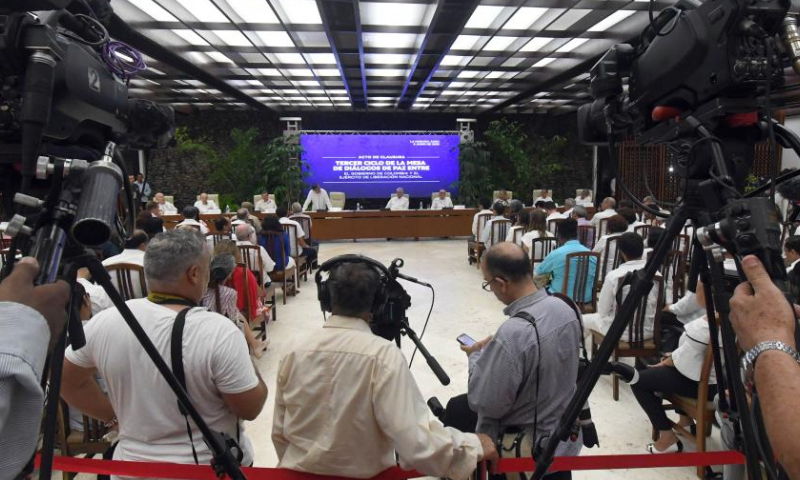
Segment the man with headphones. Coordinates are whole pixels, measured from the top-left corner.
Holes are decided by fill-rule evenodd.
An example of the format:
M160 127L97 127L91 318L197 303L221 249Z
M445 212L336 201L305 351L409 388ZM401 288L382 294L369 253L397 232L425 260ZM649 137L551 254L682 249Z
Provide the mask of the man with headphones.
M374 260L356 255L344 255L325 262L316 273L318 296L323 310L332 313L320 330L299 340L279 364L272 438L279 460L279 467L311 473L367 479L397 464L395 452L402 468L415 469L427 475L463 479L471 474L479 461L498 458L493 441L488 436L463 433L430 419L427 406L409 370L403 354L395 344L372 333L370 322L390 322L383 313L387 302L386 288L391 276L386 267ZM326 281L322 279L322 272L330 272Z
M529 457L546 444L575 391L582 333L580 315L572 303L564 297L551 296L543 289L538 289L533 281L529 257L519 245L503 241L484 253L481 266L485 290L490 291L506 306L503 313L509 317L498 329L494 336L461 348L469 357L468 405L477 415L476 432L487 434L497 440L500 456ZM556 456L574 456L580 454L582 439L562 441L556 451ZM548 480L567 480L571 478L571 471L546 474ZM506 474L507 480L526 478L521 474Z

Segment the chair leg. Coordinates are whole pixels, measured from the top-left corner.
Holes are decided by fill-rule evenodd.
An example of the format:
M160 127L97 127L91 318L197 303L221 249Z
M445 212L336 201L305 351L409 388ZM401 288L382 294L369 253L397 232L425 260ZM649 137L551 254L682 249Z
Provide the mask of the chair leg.
M706 409L700 404L697 412L696 425L696 432L695 439L697 452L705 452L706 435L705 434L707 423L710 423L708 418ZM703 480L705 476L705 466L697 466L697 475L699 479Z
M612 375L612 383L613 387L612 388L613 398L614 402L619 400L619 380L617 375ZM615 348L613 359L616 363L618 360L617 352Z
M289 292L288 289L288 281L286 276L286 272L284 272L283 287L283 296L282 294L283 300L283 305L286 305L287 301L287 296Z

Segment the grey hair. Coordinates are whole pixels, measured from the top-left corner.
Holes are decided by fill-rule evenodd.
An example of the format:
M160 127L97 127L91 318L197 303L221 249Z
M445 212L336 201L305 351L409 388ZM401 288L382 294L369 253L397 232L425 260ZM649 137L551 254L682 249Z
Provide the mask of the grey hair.
M148 244L144 258L144 264L145 276L148 281L155 281L168 282L178 280L187 268L204 260L206 251L206 242L204 237L200 232L193 229L173 229L156 235Z
M211 261L210 268L210 280L218 284L221 283L231 275L236 266L235 259L232 254L225 253L214 256Z
M573 214L580 218L586 218L588 214L587 209L583 206L578 206L580 205L573 207Z
M302 211L302 207L300 203L296 202L294 202L291 207L292 207L292 211L294 214L301 213Z
M564 200L564 206L568 208L571 208L575 206L575 200L572 198L568 198Z

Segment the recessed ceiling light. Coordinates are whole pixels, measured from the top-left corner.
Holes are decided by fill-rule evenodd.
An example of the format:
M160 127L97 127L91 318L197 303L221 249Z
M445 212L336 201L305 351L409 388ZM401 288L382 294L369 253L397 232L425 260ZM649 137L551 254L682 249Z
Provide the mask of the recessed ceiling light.
M240 17L248 23L257 23L276 24L280 23L267 2L262 0L226 0L236 13Z
M502 29L528 29L543 15L547 12L548 8L532 7L522 7L503 25Z
M428 6L424 4L404 3L393 3L359 2L359 8L361 23L365 25L394 26L419 26L423 24L425 13Z
M288 18L289 24L322 24L322 22L317 5L315 0L276 0Z
M556 52L562 53L566 53L570 52L579 47L588 41L588 39L582 38L574 38L556 50Z
M471 50L479 40L482 37L474 35L459 35L451 46L451 50Z
M488 28L495 20L505 7L501 6L497 6L479 5L473 12L464 28Z
M191 45L198 46L206 46L210 44L199 35L195 31L187 29L180 29L178 30L172 30L172 32L181 37L187 42Z
M182 6L201 22L229 23L227 17L212 3L208 0L177 0Z
M299 68L295 69L289 69L288 71L291 76L302 77L309 77L313 76L313 74L311 70L306 68Z
M635 12L631 10L618 10L588 29L588 31L605 31L612 27L618 23L632 15Z
M258 31L257 33L266 47L290 47L294 46L290 36L284 31Z
M335 55L332 53L306 53L305 56L309 63L314 64L331 64L335 65L337 63Z
M340 77L341 73L338 69L314 69L315 74L319 77Z
M459 78L473 78L477 76L480 72L476 71L469 71L465 70L460 72L459 72L457 76Z
M285 64L304 64L303 58L300 54L296 53L276 53L275 56L280 63Z
M229 58L223 54L215 51L216 52L206 52L207 55L215 61L219 63L225 63L234 64L234 62Z
M535 63L532 67L544 67L556 60L556 58L548 57L542 59Z
M384 33L370 32L368 33L362 33L362 38L365 46L376 48L412 48L416 46L418 37L416 34L400 33Z
M236 30L212 30L212 34L213 33L229 46L252 46L252 44L248 38L240 32Z
M494 36L484 47L484 51L502 51L507 49L509 45L520 37L500 36Z
M553 38L547 37L535 37L519 50L525 52L534 51L538 51L542 49L542 48L553 40Z
M442 66L463 66L469 63L469 62L473 57L469 56L451 55L446 55L439 64Z
M547 27L548 30L565 30L569 28L589 13L592 10L586 9L568 9Z

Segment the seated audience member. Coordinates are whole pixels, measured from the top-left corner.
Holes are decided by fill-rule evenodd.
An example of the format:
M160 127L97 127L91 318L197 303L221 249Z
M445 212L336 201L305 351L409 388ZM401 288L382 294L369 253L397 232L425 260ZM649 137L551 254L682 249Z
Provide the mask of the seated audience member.
M107 258L102 263L104 267L125 263L138 265L144 267L145 252L147 247L149 238L145 232L141 230L135 230L130 239L126 240L125 245L125 249L118 255ZM131 281L135 297L140 298L144 297L146 293L142 292L140 280L138 272L131 272ZM119 290L120 286L117 281L116 275L112 274L111 280L115 287Z
M564 217L562 218L570 218L570 217L575 206L575 200L571 198L568 198L564 200L564 209L563 213Z
M392 196L384 208L394 211L405 210L409 210L409 198L405 196L403 188L396 188L396 194Z
M238 297L236 290L225 285L231 278L236 267L235 256L226 253L214 256L211 261L208 287L200 301L201 305L213 312L223 315L233 322L244 335L251 353L257 358L261 358L268 345L268 341L263 343L253 332L250 324L237 307ZM252 297L254 303L256 297Z
M547 217L548 226L552 234L555 230L555 224L550 224L550 220L558 220L567 218L569 217L559 212L554 202L548 201L544 203L544 207Z
M492 226L495 220L505 220L504 214L506 206L499 202L497 202L492 206L493 216L487 221L485 226L481 235L481 241L487 249L492 246ZM497 243L505 240L505 235L501 238L495 238L493 242Z
M308 195L303 205L303 210L307 210L310 203L313 211L327 210L331 210L333 207L327 191L320 187L319 183L315 183L309 191Z
M575 199L576 205L586 207L593 206L593 201L591 193L588 189L582 189L580 195Z
M235 231L237 247L242 246L255 246L260 249L261 263L260 267L263 275L262 281L265 287L270 284L270 278L267 274L275 269L275 263L264 248L257 243L257 238L253 226L242 224L236 227ZM258 265L258 257L255 251L249 250L248 253L250 265L254 266Z
M152 201L148 202L144 205L144 211L148 212L153 217L161 217L162 214L159 206L156 202Z
M484 197L479 199L477 207L479 211L473 216L472 229L473 240L479 240L480 236L478 230L478 223L479 215L487 213L492 213L490 200Z
M685 325L686 329L679 339L679 346L669 356L665 356L659 363L638 371L632 366L616 362L610 362L606 371L610 371L617 375L624 381L630 384L632 393L648 417L653 429L658 431L656 443L647 444L646 449L650 454L683 452L683 445L677 436L662 404L664 394L675 394L695 399L698 394L698 386L707 349L710 342L709 326L705 315ZM708 400L712 401L717 392L715 369L712 367L709 379ZM687 429L694 425L691 418L681 414L678 425ZM702 292L697 299L704 302Z
M550 191L546 189L542 189L544 190L541 190L540 195L535 199L534 200L534 206L537 202L541 201L545 203L549 202L553 202Z
M518 199L514 199L509 201L506 210L508 217L513 223L518 222L516 218L518 214L524 210L524 206L522 202Z
M306 257L310 265L317 259L317 251L308 245L304 238L306 234L298 222L287 217L288 213L288 209L284 206L280 206L276 211L276 214L281 225L293 225L296 227L295 232L297 236L295 245L295 239L291 237L293 233L287 232L290 236L290 241L291 257L301 256ZM295 251L298 246L301 251Z
M307 219L310 227L312 224L312 220L310 216L304 213L302 207L298 202L294 202L291 207L292 211L292 215L288 219L302 218ZM304 239L311 242L310 232L305 232Z
M171 203L166 201L163 193L159 192L155 196L155 201L158 205L159 210L162 215L177 215L178 211L176 207Z
M249 218L249 211L245 208L239 208L236 212L236 219L231 222L231 226L234 228L239 225L244 224L250 224L252 227L252 222Z
M572 210L572 215L571 213L570 218L576 220L578 227L585 226L590 226L593 224L587 219L588 213L586 208L580 205L576 205Z
M232 237L232 226L230 221L226 216L221 216L214 220L215 230L216 228L216 234L229 239Z
M540 210L545 210L545 208L546 202L540 200L534 203L534 208Z
M597 312L589 314L583 316L584 328L584 334L587 339L591 337L591 330L605 335L610 327L618 308L617 297L619 289L623 288L620 284L627 273L643 269L646 262L642 257L644 247L642 237L632 233L623 233L617 242L621 257L624 262L607 274L598 297ZM643 339L653 339L653 324L656 312L658 295L658 289L652 288L647 301L646 317L643 329ZM628 328L622 335L621 341L631 341Z
M91 314L95 315L104 310L113 307L113 303L105 291L102 286L96 284L91 281L91 277L88 268L78 268L76 282L82 286L89 297L91 305Z
M184 216L184 220L176 225L176 228L184 226L193 228L199 231L202 235L206 235L210 231L204 221L200 220L200 212L198 208L191 206L183 208L182 215Z
M249 306L249 317L254 320L260 315L259 302L252 299L258 299L260 288L255 274L244 265L241 252L234 241L230 240L224 240L217 244L213 251L215 256L218 255L229 254L233 256L236 263L236 267L231 277L225 285L232 288L237 292L237 309L245 314L248 313L247 306L247 294L251 300Z
M665 226L667 219L665 216L657 216L647 211L643 211L643 221L647 224L657 226ZM658 211L663 215L669 215L670 211L660 208L655 198L651 196L647 196L643 199L643 203L647 206Z
M528 212L523 210L518 213L515 217L516 223L511 226L506 237L505 241L509 242L513 242L516 234L517 240L517 244L521 246L522 244L522 238L527 231L530 221L530 216Z
M266 216L262 222L262 235L259 239L259 242L266 250L275 252L273 260L275 263L274 271L278 272L295 268L295 262L291 255L290 240L289 234L284 230L282 225L276 216ZM274 245L267 245L266 240L266 234L280 234L280 236L273 239ZM282 251L279 242L283 243L284 258L280 258L278 252Z
M151 240L156 235L164 231L164 224L163 219L154 216L147 210L142 210L137 216L135 224L135 227L145 232Z
M538 238L555 238L550 231L547 230L546 213L541 210L535 210L530 213L528 231L522 236L522 246L525 252L532 257L541 257L541 252L532 252L532 241Z
M469 372L467 397L470 409L478 414L475 431L496 439L510 452L502 452L505 457L528 457L540 442L549 440L559 425L560 418L576 389L575 382L564 382L577 376L581 326L579 317L568 303L537 288L532 277L529 258L519 246L503 243L490 248L482 258L481 268L485 289L493 292L496 298L507 307L503 312L510 317L500 326L495 334L471 346L460 347L468 356ZM579 438L561 441L556 450L556 456L575 456L580 454L582 443ZM560 472L543 477L549 479L571 479L570 472ZM536 328L531 328L531 320L536 322Z
M430 209L433 210L441 210L447 208L453 208L453 204L451 198L447 195L447 191L441 188L437 197L433 199Z
M634 228L646 225L645 223L639 220L634 210L626 207L622 207L617 210L618 215L622 216L626 220L628 224L626 231L630 233L636 233Z
M788 273L792 272L800 262L800 236L796 235L792 235L785 240L783 248L784 252L786 268Z
M661 237L664 233L666 229L659 227L654 227L649 229L645 243L646 245L644 252L644 257L646 261L649 257L649 256L653 251Z
M606 271L600 274L604 276L608 274L613 267L613 262L616 256L616 252L613 246L607 250L606 246L609 239L619 236L627 231L628 224L624 217L620 215L613 215L608 221L606 234L602 236L598 239L597 243L593 249L594 252L601 254L601 265L606 263ZM606 256L610 259L608 261L604 260Z
M261 197L255 205L255 210L262 212L270 211L274 212L277 206L273 200L269 196L268 192L266 191L261 194Z
M213 430L237 439L244 456L242 465L253 464L253 449L240 420L254 420L261 411L267 396L267 388L250 359L246 342L241 333L228 319L198 305L207 287L210 256L203 236L194 231L173 229L158 236L151 241L145 254L145 275L152 290L149 298L132 300L126 303L163 358L170 358L171 339L176 318L182 315L187 325L182 334L182 358L188 393L198 411ZM119 426L119 442L114 453L114 460L125 460L193 464L206 464L211 461L211 454L196 426L181 414L173 392L162 378L117 310L112 308L99 313L86 327L86 345L79 350L67 349L63 371L62 398L91 417ZM92 378L97 371L106 381L110 396L103 395Z
M201 214L212 213L219 212L219 208L214 201L209 199L207 193L200 193L200 199L194 203L194 207L198 209Z
M603 200L599 211L595 213L591 221L592 225L594 225L596 229L599 229L600 220L611 217L616 214L615 207L616 209L616 200L612 197L608 197Z
M253 214L256 213L256 209L252 203L246 201L241 203L241 207L247 211L247 217L248 221L255 229L257 234L261 234L261 219L257 216Z
M566 256L571 253L589 252L590 250L581 244L577 239L577 222L571 219L563 219L559 224L557 238L561 246L550 253L536 269L536 275L542 276L546 275L552 277L548 289L551 293L563 293L563 286L566 273ZM590 301L592 297L592 289L598 266L595 258L591 258L585 293L583 301ZM568 291L573 292L576 279L574 273L568 281Z
M498 191L498 197L493 200L493 204L500 203L504 206L508 206L510 200L509 197L508 193L506 189L502 189Z
M310 473L368 479L397 464L406 469L415 469L426 475L461 479L469 477L479 460L497 458L493 440L488 436L463 433L431 420L428 409L400 350L393 343L373 334L369 328L380 277L375 267L360 262L340 264L331 270L325 285L329 293L331 316L318 330L296 341L279 363L276 385L276 395L272 439L278 458L278 467Z

